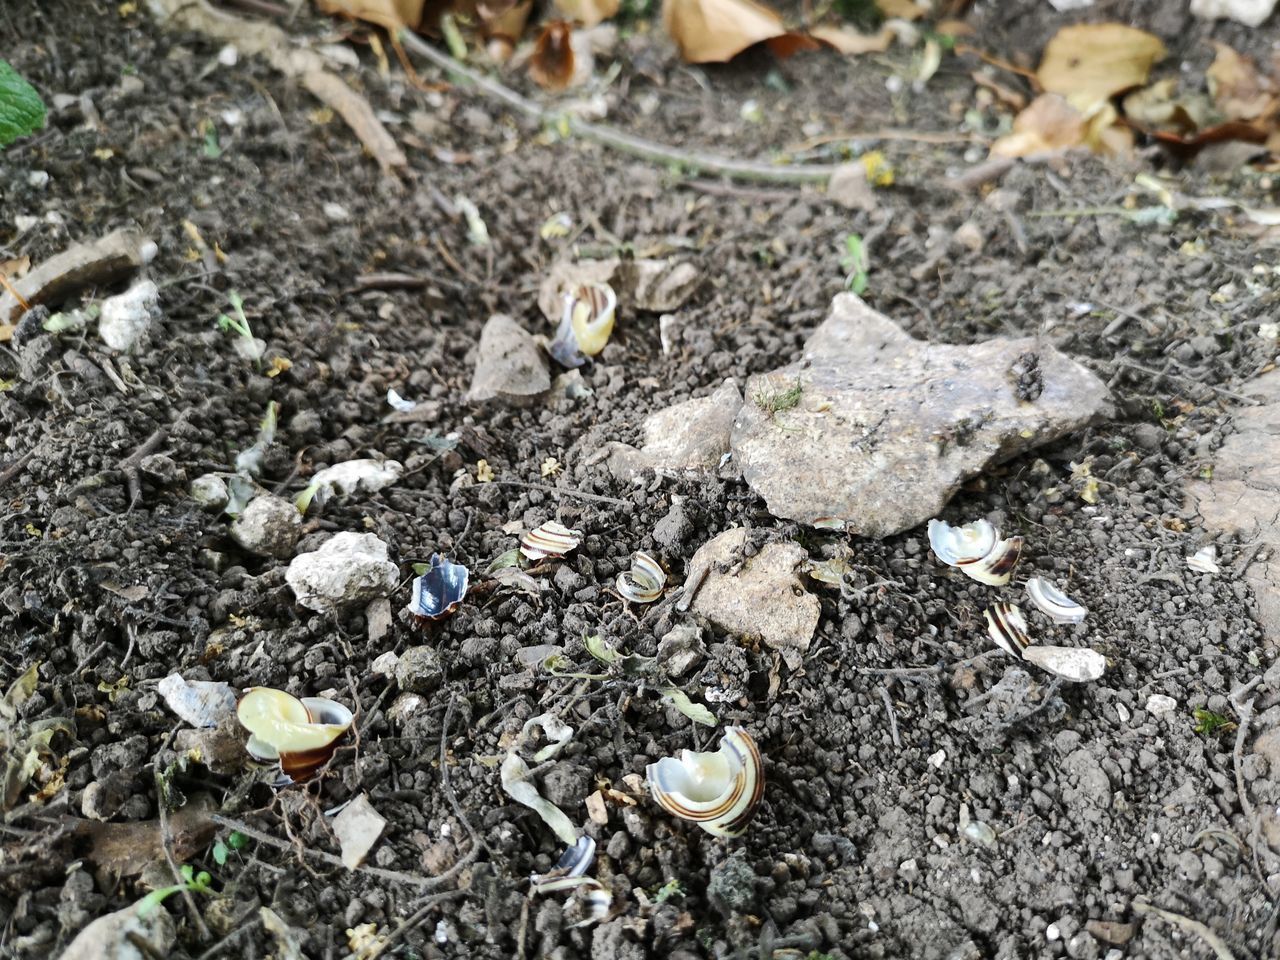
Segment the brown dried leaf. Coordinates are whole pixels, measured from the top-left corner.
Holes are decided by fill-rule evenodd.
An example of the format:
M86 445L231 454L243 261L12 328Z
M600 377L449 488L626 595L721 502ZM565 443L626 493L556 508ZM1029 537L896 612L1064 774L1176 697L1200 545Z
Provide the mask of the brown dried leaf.
M574 54L572 44L572 27L567 21L555 21L545 25L536 43L529 65L530 76L543 88L551 90L563 90L568 86L574 75Z
M482 3L476 4L476 12L483 26L485 36L491 40L499 40L506 41L514 45L523 36L532 8L532 0L518 0L520 1L499 6Z
M811 29L810 34L813 38L845 55L855 55L884 52L888 49L893 40L893 31L884 28L878 34L864 34L847 27L820 26Z
M663 0L663 24L685 60L692 63L725 62L754 44L788 35L779 15L770 9L749 0Z
M378 25L392 31L405 26L416 29L421 22L424 0L316 0L317 8L326 13L348 17Z
M563 18L582 24L585 28L590 28L616 15L620 7L620 0L554 0L554 7Z
M1145 84L1152 65L1167 55L1163 43L1152 34L1118 23L1072 25L1062 28L1048 43L1036 76L1045 92L1061 95L1080 111L1088 113L1117 93Z
M910 0L875 0L875 5L886 18L913 20L921 18L927 12L926 8Z
M993 156L1022 157L1050 150L1070 148L1084 143L1088 125L1085 117L1064 98L1055 94L1041 94L1014 118L1012 132L996 141L990 151Z
M407 166L407 157L379 119L366 99L351 88L337 75L325 70L312 70L302 74L302 82L306 89L340 115L368 151L377 161L385 173L390 173L396 168Z
M1271 79L1260 74L1253 59L1240 54L1227 45L1214 41L1217 54L1213 63L1205 73L1211 94L1217 107L1231 120L1254 120L1275 113L1277 108L1276 87Z
M1026 97L1021 93L997 81L993 78L982 72L975 71L971 73L971 77L976 84L991 91L999 101L1015 110L1022 110L1027 104Z
M30 269L31 261L29 256L25 255L17 258L0 261L0 277L7 279L16 279L25 275Z

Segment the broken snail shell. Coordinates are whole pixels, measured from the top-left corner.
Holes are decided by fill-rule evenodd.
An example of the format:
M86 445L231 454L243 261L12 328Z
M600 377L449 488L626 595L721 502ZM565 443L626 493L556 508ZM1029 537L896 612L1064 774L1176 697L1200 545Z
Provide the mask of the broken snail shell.
M1106 670L1106 658L1100 653L1090 648L1081 648L1046 645L1036 645L1026 649L1023 655L1025 660L1054 675L1070 681L1080 683L1098 680Z
M988 633L996 645L1014 657L1023 658L1027 649L1031 644L1025 619L1019 607L1007 601L1000 601L983 611L988 624Z
M1065 624L1077 624L1083 622L1087 615L1087 609L1066 595L1050 582L1040 577L1030 577L1025 584L1026 593L1033 604L1056 623Z
M638 603L649 603L661 597L666 580L666 575L662 568L654 558L643 552L636 552L632 558L632 565L629 572L624 571L618 575L616 582L618 593L626 600Z
M548 348L553 357L564 366L572 368L581 366L585 358L599 354L607 343L614 327L617 301L616 292L606 283L589 283L578 286L563 295L564 306L562 316L554 338Z
M582 537L581 531L568 528L557 522L550 521L527 533L521 539L520 552L530 560L561 557L575 549L581 543Z
M438 620L449 616L462 602L468 590L469 570L463 565L453 563L434 553L430 559L430 568L413 581L411 599L406 609L415 617L425 620Z
M281 690L256 686L246 692L236 707L239 723L251 734L245 748L254 759L265 762L279 762L283 772L296 782L307 779L331 759L339 741L352 725L353 715L349 709L336 701L321 697L297 698Z
M568 846L552 870L545 874L534 874L530 878L534 891L543 893L573 888L591 880L583 876L595 859L596 843L594 839L584 833L573 846Z
M711 835L731 838L742 834L764 795L764 773L760 753L754 741L743 727L727 727L716 752L682 751L680 759L668 757L647 766L647 777L653 798L662 808L677 817L695 822Z
M1001 540L998 531L989 521L980 520L957 527L936 518L929 521L928 532L931 547L939 560L947 565L956 567L976 581L993 586L1003 586L1009 582L1022 550L1023 538L1019 536Z
M1212 546L1206 546L1187 559L1187 567L1196 572L1213 575L1220 573L1220 568L1216 561L1216 549Z

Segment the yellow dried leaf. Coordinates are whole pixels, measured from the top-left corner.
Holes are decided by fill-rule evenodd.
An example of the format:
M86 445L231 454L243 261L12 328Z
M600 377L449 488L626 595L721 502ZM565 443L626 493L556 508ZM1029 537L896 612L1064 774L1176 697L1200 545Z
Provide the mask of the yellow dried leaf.
M866 172L866 178L868 183L875 187L885 187L893 185L895 177L895 170L880 151L874 150L862 154L858 159Z
M692 63L725 62L756 43L784 36L787 32L778 14L766 7L747 0L663 0L663 24L678 48L683 59Z
M810 36L819 41L832 47L841 54L850 55L885 52L893 42L893 31L884 28L878 34L863 34L851 28L843 27L820 26L810 29Z
M316 0L317 7L323 12L352 18L379 25L390 31L406 26L415 29L420 25L424 0Z
M554 8L565 19L577 22L588 28L592 27L616 15L620 7L620 0L554 0Z
M875 5L886 18L912 20L919 19L928 11L925 7L910 0L875 0Z
M1014 118L1012 132L994 142L990 151L993 156L1022 157L1050 150L1065 149L1081 144L1085 139L1087 128L1085 117L1062 97L1055 94L1043 94L1035 99Z
M93 156L100 161L105 161L111 159L115 155L113 150L109 148L98 148L93 151Z
M288 358L281 356L274 356L271 361L269 367L265 372L267 377L272 378L292 368L292 362Z
M1044 91L1061 95L1082 112L1088 113L1117 93L1145 84L1152 66L1167 54L1163 43L1152 34L1118 23L1072 25L1062 28L1048 43L1036 76Z

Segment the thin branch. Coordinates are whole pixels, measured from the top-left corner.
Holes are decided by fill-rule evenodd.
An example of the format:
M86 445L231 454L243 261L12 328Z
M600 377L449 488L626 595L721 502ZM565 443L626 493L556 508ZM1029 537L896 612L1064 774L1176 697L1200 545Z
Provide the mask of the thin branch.
M900 739L895 709L894 709L891 697L886 687L881 686L877 689L886 707L890 726L891 735L895 748L901 749L902 744Z
M1136 901L1132 903L1132 910L1137 914L1150 915L1173 924L1187 932L1199 936L1213 951L1220 960L1235 960L1234 955L1220 936L1203 923L1180 914L1140 901Z
M743 180L788 183L827 182L838 167L834 164L782 165L735 159L698 151L687 151L643 138L610 127L586 122L574 116L547 109L494 80L450 57L407 29L401 29L394 35L405 48L455 77L466 81L488 96L501 101L517 112L552 128L567 129L571 134L638 158L665 165L678 165L684 168Z
M605 503L622 507L630 506L629 502L622 499L589 493L569 488L562 488L547 484L510 480L489 481L496 486L511 486L539 490L554 495Z

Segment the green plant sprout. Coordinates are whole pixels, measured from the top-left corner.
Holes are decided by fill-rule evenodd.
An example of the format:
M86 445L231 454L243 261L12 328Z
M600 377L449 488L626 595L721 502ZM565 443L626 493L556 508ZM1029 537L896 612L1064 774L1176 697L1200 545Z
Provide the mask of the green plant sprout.
M234 317L223 314L219 315L216 322L219 329L223 331L232 330L245 339L252 341L254 337L250 324L244 312L242 299L236 290L228 291L227 298L235 315Z
M845 289L860 296L868 287L868 277L867 273L868 263L865 246L860 235L856 233L851 233L845 236L845 254L839 263L846 274Z
M249 841L248 837L238 831L231 831L225 842L221 840L216 841L212 849L212 856L216 864L221 867L225 865L229 857L231 851L238 851L247 847Z
M142 919L169 897L185 890L196 893L209 892L212 881L210 874L204 871L197 873L191 865L183 864L179 872L183 879L182 883L156 889L141 899L137 905L137 915Z
M769 391L763 390L759 391L753 395L753 402L771 417L777 414L798 406L804 389L798 377L794 384L786 389Z
M654 904L661 904L673 898L684 898L686 894L679 879L673 878L661 886L656 892L654 896Z
M1192 712L1195 720L1194 732L1205 736L1232 731L1237 725L1227 717L1204 708L1197 708Z

